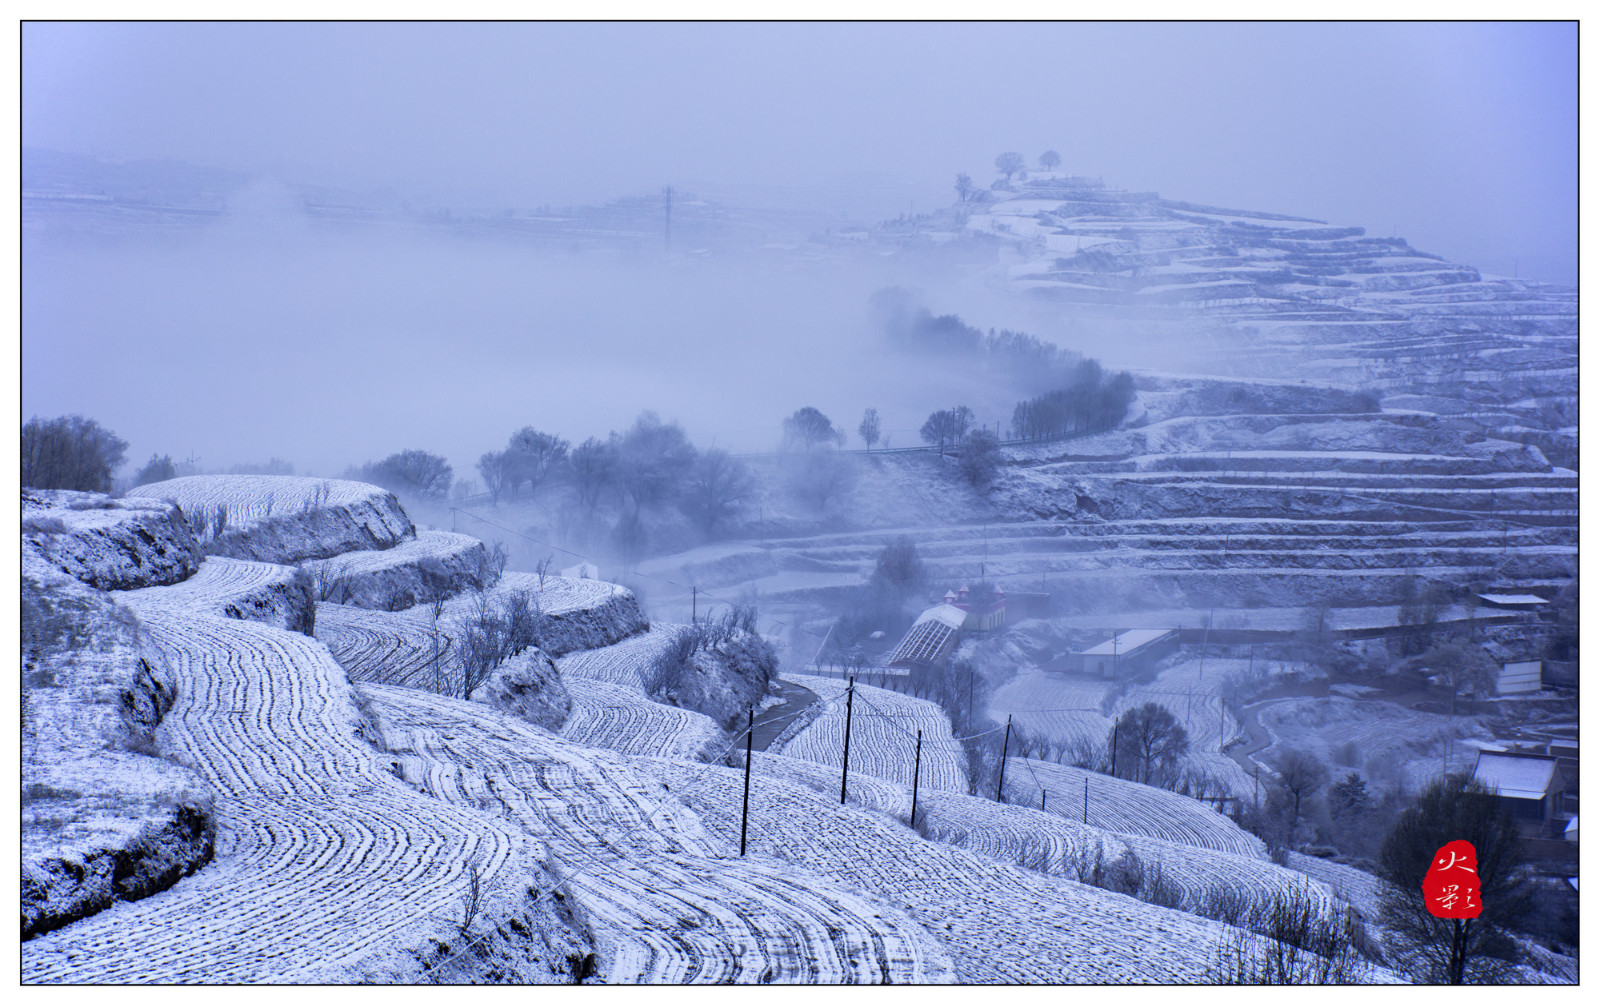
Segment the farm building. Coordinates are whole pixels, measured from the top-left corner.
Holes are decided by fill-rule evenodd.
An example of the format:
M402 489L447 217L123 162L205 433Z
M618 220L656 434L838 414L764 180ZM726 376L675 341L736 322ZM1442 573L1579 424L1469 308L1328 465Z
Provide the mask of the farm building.
M1501 663L1496 679L1496 693L1501 695L1536 692L1542 689L1542 660L1535 659Z
M889 667L911 667L918 664L933 664L943 661L958 643L960 633L969 613L951 604L940 604L925 610L906 633L886 662Z
M1485 750L1479 752L1473 775L1474 779L1497 793L1502 804L1520 824L1543 829L1561 812L1564 783L1556 759L1550 756L1530 753Z
M1005 626L1008 600L1004 591L996 585L986 597L977 597L968 586L964 585L953 591L947 591L943 599L943 605L959 609L967 614L961 628L965 631L988 631Z
M1069 656L1067 669L1109 678L1117 676L1121 670L1143 667L1175 651L1179 640L1179 629L1130 629L1115 635L1111 639Z

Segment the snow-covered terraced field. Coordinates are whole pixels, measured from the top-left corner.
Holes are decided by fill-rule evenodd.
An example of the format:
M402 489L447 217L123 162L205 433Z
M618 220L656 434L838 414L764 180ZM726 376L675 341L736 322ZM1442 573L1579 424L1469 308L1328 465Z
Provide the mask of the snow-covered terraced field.
M577 744L606 748L630 755L648 755L697 760L722 743L723 733L714 721L700 713L655 702L644 697L637 688L594 679L568 676L563 672L564 683L571 699L571 712L561 731L561 736Z
M536 573L505 572L494 587L484 593L491 602L499 603L513 593L525 593L538 604L544 618L539 645L552 659L577 651L608 646L649 629L649 622L641 610L634 594L626 588L600 580L546 576L542 585ZM441 620L459 621L473 616L477 602L475 592L451 598L445 605Z
M104 591L178 582L192 575L203 557L186 521L174 507L161 501L136 498L116 500L105 494L29 489L21 494L23 542L57 569Z
M846 806L800 782L786 783L769 776L752 787L748 837L755 853L781 859L856 887L895 904L942 939L955 963L956 982L1072 983L1205 982L1216 947L1228 928L1210 921L1062 879L1043 876L979 854L922 838L896 821ZM725 841L737 844L741 821L742 771L653 759L651 768Z
M324 602L317 604L316 638L325 644L353 681L371 682L437 690L433 629L425 609L391 612ZM440 618L438 625L439 662L438 675L448 683L454 673L453 638L457 631L454 622Z
M419 530L415 538L388 549L355 551L303 563L322 589L319 596L341 603L363 607L408 608L425 600L436 588L453 595L480 584L486 554L482 542L470 536L429 529Z
M1342 899L1358 910L1370 922L1379 922L1381 909L1380 902L1383 884L1374 874L1328 860L1292 851L1288 853L1288 867L1327 885Z
M560 658L556 663L563 677L569 680L579 678L631 687L642 692L644 677L655 657L672 642L680 625L655 623L645 632L611 645L572 652Z
M911 786L915 762L917 730L922 730L920 785L924 790L941 790L964 793L968 790L965 755L953 735L948 719L935 703L857 682L851 721L850 771ZM789 673L784 677L817 693L821 707L815 719L774 753L838 768L841 764L847 708L847 680Z
M492 898L514 905L521 887L540 874L539 848L520 830L481 810L426 798L397 779L362 735L365 728L344 672L321 644L301 634L208 613L231 603L222 586L212 597L159 598L160 587L125 595L171 664L178 683L177 699L158 731L161 747L202 775L216 794L217 856L211 865L166 891L139 902L118 904L82 922L22 944L23 981L117 983L416 980L419 959L457 937L449 920L458 912L467 862L479 859Z
M313 628L316 609L308 581L298 577L295 568L271 563L247 561L213 556L204 560L194 575L177 584L118 592L114 596L118 601L139 608L152 607L173 613L202 612L208 615L263 622L299 632L309 632Z
M1002 724L1010 717L1016 726L1027 732L1070 747L1085 746L1089 749L1104 746L1114 721L1102 713L1102 705L1111 690L1110 682L1081 675L1028 670L1022 672L994 692L988 708L989 718Z
M712 767L670 760L686 774L670 790L622 755L575 745L476 705L392 686L364 685L406 777L444 803L492 808L498 819L537 837L551 850L570 893L596 936L601 978L611 983L905 982L950 980L949 958L930 932L884 901L818 874L761 856L737 857L737 838L708 832L675 795Z
M1321 913L1335 910L1330 891L1302 875L1259 858L1203 849L1191 845L1080 824L1082 803L1051 805L1043 813L1035 807L1003 805L988 799L955 793L922 791L917 809L930 838L1034 870L1075 880L1088 873L1097 854L1108 869L1126 852L1132 852L1146 868L1158 867L1164 880L1181 894L1185 911L1195 911L1211 891L1229 889L1250 901L1262 904L1277 896L1302 891L1309 895ZM839 769L784 756L758 752L755 756L753 787L768 779L783 783L804 785L824 797L836 798L839 787ZM902 821L910 818L910 787L858 774L852 774L846 804Z
M1254 859L1266 859L1266 850L1261 840L1238 827L1233 821L1197 800L1153 787L1053 762L1014 757L1008 761L1005 785L1010 802L1039 806L1041 789L1047 795L1046 810L1060 809L1062 814L1081 820L1086 782L1089 794L1088 824L1111 831L1145 836Z
M1205 771L1228 787L1230 795L1238 797L1250 796L1254 785L1253 777L1222 751L1228 743L1242 736L1241 727L1222 702L1222 693L1230 680L1244 677L1252 668L1252 661L1209 657L1204 660L1186 660L1163 669L1152 682L1133 686L1118 702L1114 716L1148 702L1156 703L1171 712L1185 730L1190 745L1184 759L1187 765Z
M203 541L206 553L244 559L288 564L363 549L386 549L415 536L414 526L392 493L367 483L286 476L210 475L184 477L134 488L127 495L176 501L190 521L213 520L219 507L227 513L227 528L218 537L213 523Z

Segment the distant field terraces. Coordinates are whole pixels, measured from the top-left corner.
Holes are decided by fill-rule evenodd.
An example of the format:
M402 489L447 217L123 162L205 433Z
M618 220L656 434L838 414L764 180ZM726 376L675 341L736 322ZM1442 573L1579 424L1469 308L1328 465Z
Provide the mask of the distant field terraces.
M770 540L749 546L750 558L701 569L700 586L728 593L747 587L791 603L837 600L844 589L865 582L882 547L902 533L912 537L935 585L946 588L985 575L1010 590L1049 592L1071 614L1194 607L1310 606L1359 607L1397 603L1412 574L1459 583L1490 580L1529 589L1557 588L1575 573L1577 550L1577 474L1551 465L1533 448L1485 438L1470 424L1426 415L1292 414L1189 415L1052 447L1018 448L990 498L1009 519L992 523L855 531ZM1165 382L1170 394L1193 399L1166 405L1202 409L1214 398L1227 403L1226 382Z

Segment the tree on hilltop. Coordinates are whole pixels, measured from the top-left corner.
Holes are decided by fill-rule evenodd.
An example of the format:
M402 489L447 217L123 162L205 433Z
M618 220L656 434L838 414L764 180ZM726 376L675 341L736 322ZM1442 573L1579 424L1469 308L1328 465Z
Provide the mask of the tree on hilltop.
M955 189L961 202L967 202L975 190L976 192L976 187L968 174L964 173L958 173L955 180Z
M866 408L862 420L858 428L858 432L870 451L880 439L881 425L876 408Z
M807 452L817 445L832 442L842 446L846 437L843 432L835 429L830 419L814 407L807 406L798 410L783 421L785 447L795 443L802 444Z
M1054 170L1061 162L1061 157L1055 150L1047 150L1040 155L1039 160L1040 165L1046 170Z
M407 449L391 455L378 462L365 464L358 471L346 473L348 477L378 485L391 491L442 500L447 494L452 480L453 470L445 458L417 449Z
M999 154L994 162L997 169L1004 174L1008 183L1013 175L1025 169L1025 160L1020 153L1012 151Z

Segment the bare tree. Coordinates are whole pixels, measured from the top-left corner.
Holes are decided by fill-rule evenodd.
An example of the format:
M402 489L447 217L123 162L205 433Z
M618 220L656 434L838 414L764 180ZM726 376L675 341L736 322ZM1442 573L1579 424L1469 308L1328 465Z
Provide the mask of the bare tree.
M995 167L1004 174L1008 183L1013 175L1024 170L1026 162L1021 154L1016 152L1004 152L995 158Z
M512 475L505 452L489 451L482 455L477 464L477 468L484 480L486 489L491 494L493 501L497 502L502 492L509 488Z
M115 471L123 462L127 443L96 423L79 415L68 415L49 420L32 419L22 428L21 447L21 482L23 486L44 489L66 489L95 492L110 492Z
M881 425L876 408L867 408L864 413L858 432L870 452L880 438Z
M756 483L747 466L724 450L713 448L702 452L689 472L680 504L686 513L695 519L706 532L714 533L717 527L738 512L740 506L755 494Z
M961 202L965 202L969 200L976 187L968 174L964 173L958 173L955 180L955 189Z
M541 432L529 426L519 430L511 436L504 455L514 495L517 486L526 481L531 495L535 493L561 466L567 459L569 446L568 442L552 434Z
M1279 782L1290 802L1290 817L1288 825L1288 834L1292 840L1301 815L1302 805L1307 802L1327 783L1329 776L1326 766L1313 755L1301 749L1291 747L1278 756L1274 765L1279 777Z
M177 477L176 466L169 455L157 455L153 453L148 461L135 476L134 485L139 486L170 480Z
M1048 171L1053 171L1061 162L1061 157L1055 150L1047 150L1040 155L1039 160L1041 167Z
M1124 713L1118 721L1108 740L1113 746L1119 777L1130 778L1145 784L1177 770L1178 758L1188 750L1187 733L1168 709L1156 703L1146 703Z
M615 483L619 459L616 445L591 437L570 452L569 463L573 485L577 492L580 505L591 515L596 508L603 493Z
M783 421L785 447L795 443L801 444L807 452L815 446L830 443L843 444L845 438L842 432L835 429L830 419L814 407L808 406L798 410Z
M475 854L469 861L464 871L466 886L462 896L462 920L459 925L459 931L462 937L466 937L483 907L482 878L483 869L481 860Z

